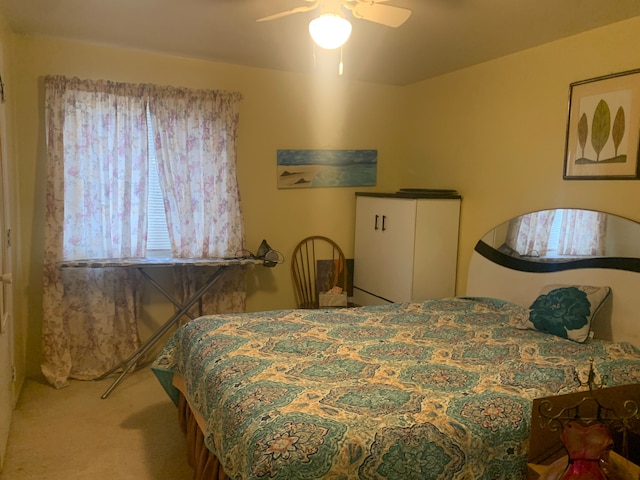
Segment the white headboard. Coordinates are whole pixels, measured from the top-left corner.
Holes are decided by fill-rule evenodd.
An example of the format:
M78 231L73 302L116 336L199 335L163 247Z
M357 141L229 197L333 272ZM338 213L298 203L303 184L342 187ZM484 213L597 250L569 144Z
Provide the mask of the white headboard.
M563 284L608 286L612 289L613 299L610 325L593 325L594 334L596 338L628 342L640 348L640 272L610 268L586 268L549 272L526 272L503 266L484 256L477 249L473 252L469 267L466 295L501 298L526 307L530 306L544 286L551 284Z

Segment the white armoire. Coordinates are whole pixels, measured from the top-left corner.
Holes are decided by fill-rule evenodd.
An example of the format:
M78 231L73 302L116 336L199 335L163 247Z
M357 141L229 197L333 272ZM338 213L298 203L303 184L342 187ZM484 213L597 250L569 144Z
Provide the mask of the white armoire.
M356 215L354 261L353 303L360 305L371 305L398 302L421 301L426 299L447 297L455 295L459 223L461 196L454 191L401 191L394 193L356 193Z

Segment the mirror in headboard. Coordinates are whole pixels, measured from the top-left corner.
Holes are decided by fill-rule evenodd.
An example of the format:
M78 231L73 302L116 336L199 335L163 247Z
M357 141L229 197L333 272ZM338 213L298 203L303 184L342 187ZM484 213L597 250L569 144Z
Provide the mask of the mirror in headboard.
M532 272L549 272L580 268L612 268L640 272L640 224L625 218L606 213L589 210L575 209L555 209L532 212L517 217L494 228L481 239L476 246L476 251L495 262L513 269Z
M506 222L494 228L477 242L469 264L466 295L502 298L526 307L531 305L544 287L553 284L607 286L611 288L613 298L610 322L593 325L597 338L631 342L640 348L640 245L640 224L615 215L587 210L565 209L533 212Z

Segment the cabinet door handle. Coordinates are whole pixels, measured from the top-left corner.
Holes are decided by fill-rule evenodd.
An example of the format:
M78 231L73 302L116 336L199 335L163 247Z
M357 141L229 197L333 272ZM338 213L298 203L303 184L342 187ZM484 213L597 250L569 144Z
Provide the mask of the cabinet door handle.
M386 215L383 215L382 218L382 231L385 231L386 229L386 224L385 226L386 219Z
M379 229L378 227L378 223L379 215L375 215L375 223L374 230L378 230Z

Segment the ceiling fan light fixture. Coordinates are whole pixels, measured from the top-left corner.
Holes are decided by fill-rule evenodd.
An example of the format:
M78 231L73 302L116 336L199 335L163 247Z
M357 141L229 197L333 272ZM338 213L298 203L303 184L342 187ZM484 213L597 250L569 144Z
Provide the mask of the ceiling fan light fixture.
M352 29L351 23L345 18L337 14L331 13L325 13L314 19L309 24L309 32L314 42L320 47L328 50L332 50L340 47L344 45L350 37Z

